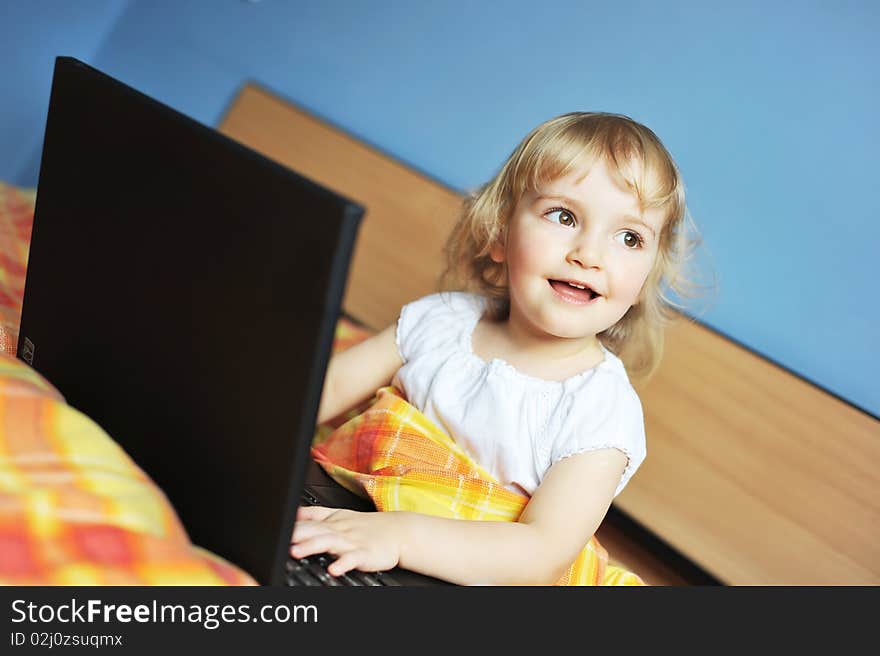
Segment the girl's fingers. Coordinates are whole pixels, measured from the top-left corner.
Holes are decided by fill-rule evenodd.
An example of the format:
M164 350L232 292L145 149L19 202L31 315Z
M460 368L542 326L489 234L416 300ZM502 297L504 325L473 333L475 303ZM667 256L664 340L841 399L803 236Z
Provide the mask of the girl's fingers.
M319 553L329 553L338 555L352 548L351 543L343 537L334 533L322 533L303 539L297 539L291 546L290 553L295 557L300 558Z
M320 523L308 523L305 521L298 521L295 526L291 538L291 544L303 542L303 541L312 537L321 531Z
M334 576L339 576L353 569L356 569L361 563L361 557L363 552L359 550L351 550L342 554L332 563L327 568L328 572Z
M298 543L309 539L313 539L322 535L339 534L338 530L328 523L322 521L304 520L296 522L291 538L291 543Z

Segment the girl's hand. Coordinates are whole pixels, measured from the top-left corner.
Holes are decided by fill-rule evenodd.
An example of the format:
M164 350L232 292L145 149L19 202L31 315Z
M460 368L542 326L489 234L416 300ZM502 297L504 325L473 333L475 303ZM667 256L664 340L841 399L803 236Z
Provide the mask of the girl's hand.
M339 557L327 567L332 576L339 576L350 570L375 571L391 569L399 563L402 538L402 513L363 512L314 506L298 508L296 523L292 536L290 553L295 557L300 558L319 553L329 553Z

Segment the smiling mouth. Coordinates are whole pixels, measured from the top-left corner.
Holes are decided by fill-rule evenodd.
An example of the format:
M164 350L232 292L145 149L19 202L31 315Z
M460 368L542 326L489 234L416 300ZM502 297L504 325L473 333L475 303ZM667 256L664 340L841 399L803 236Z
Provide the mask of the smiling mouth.
M589 287L577 285L564 281L551 279L547 281L553 290L566 301L578 304L587 304L602 296Z

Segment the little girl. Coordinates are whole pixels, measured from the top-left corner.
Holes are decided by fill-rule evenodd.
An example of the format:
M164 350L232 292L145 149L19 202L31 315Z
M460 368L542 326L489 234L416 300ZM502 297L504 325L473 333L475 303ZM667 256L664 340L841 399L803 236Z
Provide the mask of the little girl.
M461 584L553 584L597 530L609 507L646 457L644 423L640 401L629 381L624 362L633 375L649 375L659 360L664 326L674 306L663 291L676 288L678 270L688 246L684 186L672 157L651 130L622 115L572 112L539 125L517 147L498 174L467 201L448 242L445 288L458 289L424 297L403 307L396 325L331 358L319 411L319 423L353 407L390 383L508 489L528 495L528 502L518 521L463 521L407 512L360 512L318 507L300 508L290 551L296 558L326 551L338 557L328 569L335 576L352 569L383 570L398 566Z

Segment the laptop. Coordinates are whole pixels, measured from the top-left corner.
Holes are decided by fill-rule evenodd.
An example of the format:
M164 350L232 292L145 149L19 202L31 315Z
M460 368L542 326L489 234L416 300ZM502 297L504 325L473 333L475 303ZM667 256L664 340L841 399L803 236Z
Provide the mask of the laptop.
M340 584L320 574L329 557L292 561L288 549L297 507L302 502L369 510L370 505L335 483L311 460L309 449L356 235L364 208L73 58L58 57L55 66L41 165L18 346L19 356L54 384L70 405L96 421L166 493L193 541L243 568L264 584ZM355 574L349 584L441 584L435 579L399 569L374 576Z

